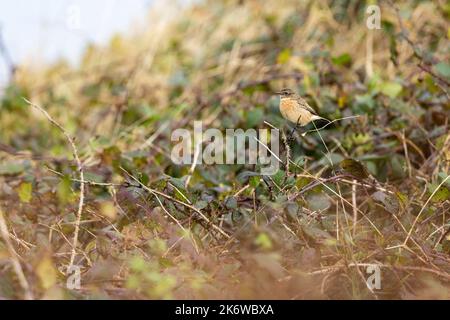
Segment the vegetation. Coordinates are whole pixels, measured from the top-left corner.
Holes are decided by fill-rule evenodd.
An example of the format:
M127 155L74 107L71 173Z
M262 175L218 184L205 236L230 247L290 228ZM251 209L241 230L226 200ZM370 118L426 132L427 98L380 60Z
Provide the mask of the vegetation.
M450 298L450 185L449 82L450 6L444 1L381 1L381 29L368 29L366 7L375 2L358 0L283 1L209 1L182 8L168 4L151 12L145 29L130 35L115 35L107 46L90 45L76 69L63 61L47 66L20 67L1 98L0 111L0 298L18 299L31 298L82 299L90 298L161 299L251 298L300 299L373 299ZM192 130L194 121L201 120L207 128L279 129L287 134L290 128L279 112L276 91L286 86L301 94L320 115L331 120L345 118L317 131L311 123L305 136L296 133L293 140L281 135L281 168L274 176L261 176L256 165L175 165L171 159L171 134L177 127ZM370 290L366 284L368 266L374 264L381 268L381 288ZM81 267L81 288L77 290L66 286L75 265Z

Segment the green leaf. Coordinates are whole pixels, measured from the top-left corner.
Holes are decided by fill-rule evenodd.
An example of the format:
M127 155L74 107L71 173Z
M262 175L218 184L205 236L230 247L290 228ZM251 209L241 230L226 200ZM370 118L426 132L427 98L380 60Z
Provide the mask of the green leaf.
M225 199L225 206L230 209L237 209L237 201L235 197L230 196Z
M372 96L373 95L367 94L363 95L356 95L355 98L355 102L354 108L353 108L355 112L367 112L375 108L376 103Z
M335 165L341 162L344 158L341 154L332 152L332 153L329 154L328 157L322 157L320 161L318 163L321 165ZM331 160L331 164L330 162Z
M264 115L263 110L257 108L252 110L247 113L247 127L253 127L261 123Z
M88 181L91 181L95 182L100 183L104 182L104 177L100 175L96 174L92 172L87 172L89 171L85 172L84 173L84 179Z
M42 287L43 288L47 290L55 285L57 281L57 278L58 274L50 255L45 255L39 262L35 268L35 271L38 278Z
M332 57L331 59L333 63L334 64L340 66L347 66L351 65L352 60L351 56L347 53L345 53L341 55L336 57Z
M256 92L264 92L268 89L266 84L258 84L258 85L246 87L243 89L242 90L243 93L249 96L253 95Z
M29 97L29 94L25 88L20 87L15 84L10 84L6 89L1 100L0 107L10 111L22 110L27 108L28 104L24 101L23 97Z
M21 183L17 191L21 202L25 203L29 203L32 198L32 185L31 183L23 182L25 183Z
M290 216L293 218L296 218L299 210L299 207L297 203L295 202L290 202L286 204L286 208L289 215Z
M185 184L188 176L184 176L180 178L169 177L169 182L171 183L177 188L181 190L185 190Z
M142 272L146 270L147 265L145 261L142 257L138 256L133 256L129 261L129 265L132 270L136 272Z
M345 173L349 174L356 178L363 179L367 178L369 175L367 170L365 166L359 161L354 159L348 158L343 160L339 163L339 165Z
M202 200L201 200L194 204L195 208L196 208L200 210L201 210L207 207L208 205L208 203L206 201Z
M441 186L435 193L431 200L433 202L442 202L450 198L450 190L445 186ZM437 186L435 185L430 185L429 187L429 191L433 193Z
M394 65L398 66L398 53L397 46L396 37L392 35L390 35L389 38L390 39L389 43L390 59Z
M86 85L81 89L81 93L89 98L93 99L97 99L99 95L101 87L100 84L96 83L94 84L90 84Z
M0 164L0 175L15 175L20 173L24 171L25 169L25 165L24 163L20 163L16 161L8 161L10 162L5 162Z
M151 239L148 243L148 245L152 254L162 256L167 250L167 244L165 240L158 238L154 238L156 239Z
M238 174L236 178L240 183L244 183L249 179L252 177L255 177L259 179L261 173L252 171L242 171L242 172Z
M440 178L440 181L442 181L446 179L447 179L448 173L443 171L438 173L438 177ZM447 180L446 180L445 184L449 189L450 187L450 179L449 179Z
M449 64L445 62L440 62L434 66L437 71L443 76L450 79L450 64Z
M57 195L60 202L65 203L69 202L71 195L71 182L70 178L66 176L60 182L57 187Z
M393 99L397 97L401 92L402 90L402 85L396 82L385 82L381 84L380 89L383 94Z
M319 194L314 194L308 197L308 205L311 210L316 211L320 211L328 209L331 205L331 203L327 196L323 193Z
M404 157L399 155L393 155L390 159L390 163L392 171L392 175L397 178L401 178L405 177L406 173L405 169L406 165L406 161Z
M291 49L287 48L285 48L278 54L277 59L277 63L279 64L283 64L289 61L289 60L291 56Z
M296 165L300 167L304 165L306 157L304 156L300 156L296 158L294 162Z
M252 176L251 178L250 176L249 182L250 186L254 188L255 188L260 184L261 180L262 179L258 176Z
M258 235L254 241L255 245L259 246L260 248L265 250L269 250L273 247L272 242L270 238L265 232L258 234Z
M373 194L372 193L372 197L375 201L380 202L384 205L385 210L392 214L398 214L400 209L400 204L398 198L394 195L389 195L381 191L378 191Z
M330 233L326 231L311 225L305 225L301 227L305 234L312 238L317 240L322 239L328 239L333 238L330 234Z
M272 176L273 181L279 186L281 186L283 184L285 176L285 171L284 171L280 169L273 175Z
M305 177L299 177L298 179L297 177L296 185L299 190L300 188L300 190L310 182L310 179Z

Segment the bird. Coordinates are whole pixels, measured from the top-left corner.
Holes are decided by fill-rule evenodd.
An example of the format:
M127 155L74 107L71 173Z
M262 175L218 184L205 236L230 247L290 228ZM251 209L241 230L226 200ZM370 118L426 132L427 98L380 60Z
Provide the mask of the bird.
M280 99L279 108L282 116L289 121L293 123L297 126L305 126L311 122L315 120L323 119L330 122L328 119L318 116L316 112L302 97L295 93L289 88L285 88L280 91L274 93L280 95Z

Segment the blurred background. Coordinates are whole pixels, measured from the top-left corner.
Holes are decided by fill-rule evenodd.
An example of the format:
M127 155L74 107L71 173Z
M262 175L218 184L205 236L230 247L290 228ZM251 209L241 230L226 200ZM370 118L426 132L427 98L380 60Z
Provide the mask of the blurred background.
M0 83L3 87L8 80L11 64L37 64L54 62L62 58L73 64L78 63L83 52L89 43L104 44L117 32L126 33L143 24L153 0L135 0L131 5L122 1L114 0L101 0L97 1L79 0L72 1L68 0L61 1L45 0L31 2L23 0L19 0L13 3L5 1L0 3L0 25L3 45L7 50L12 61L2 60L0 64Z
M0 299L43 298L68 299L102 298L151 299L312 299L449 299L450 270L450 168L449 93L450 7L448 1L303 0L105 1L40 1L0 2L1 43L0 154ZM286 86L303 96L320 115L336 122L321 131L280 141L281 168L274 176L261 176L259 165L176 165L171 161L172 132L182 127L192 131L193 121L202 120L204 128L278 129L284 132L291 129L278 111L279 98L272 93ZM374 263L382 269L381 289L368 289L366 268ZM81 273L81 289L67 287L68 268L77 266ZM80 163L66 137L73 137ZM44 109L60 127L47 119Z

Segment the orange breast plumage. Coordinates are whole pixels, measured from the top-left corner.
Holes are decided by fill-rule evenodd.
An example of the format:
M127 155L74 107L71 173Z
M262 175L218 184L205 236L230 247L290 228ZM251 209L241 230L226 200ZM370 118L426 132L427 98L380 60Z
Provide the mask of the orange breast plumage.
M300 107L295 99L288 99L285 98L280 100L280 106L279 104L280 111L283 117L288 120L299 125L303 126L307 124L311 121L312 113L305 109Z

